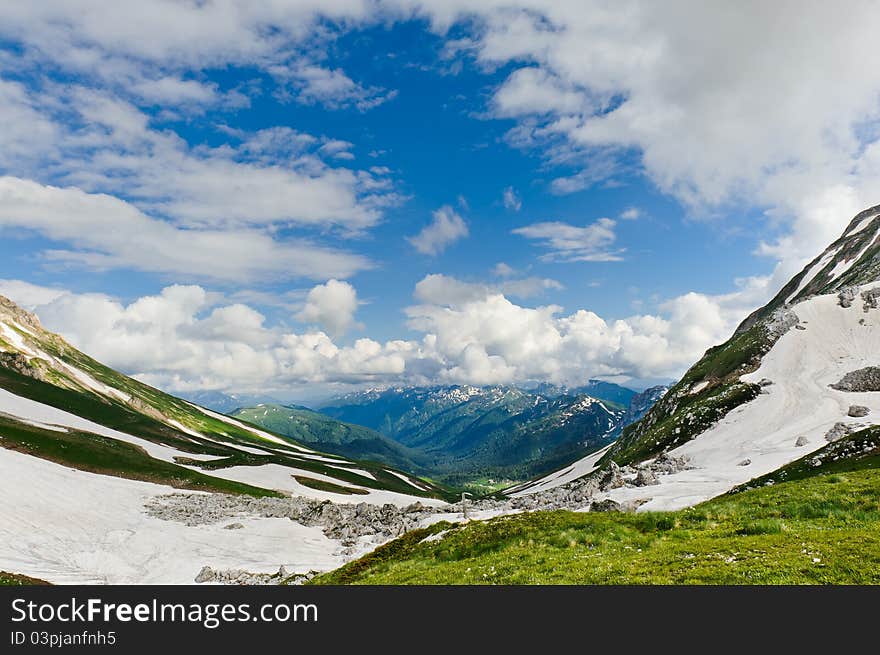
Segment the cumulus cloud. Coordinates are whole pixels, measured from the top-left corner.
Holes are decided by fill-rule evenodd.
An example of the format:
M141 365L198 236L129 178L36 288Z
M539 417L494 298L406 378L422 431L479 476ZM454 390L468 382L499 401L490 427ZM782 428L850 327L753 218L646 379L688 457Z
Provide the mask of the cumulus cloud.
M189 277L241 282L298 277L325 279L334 276L345 277L370 266L370 262L361 256L305 242L286 241L280 244L269 235L255 229L182 229L162 220L146 215L135 207L113 196L87 193L74 187L59 188L13 177L0 177L0 227L13 227L34 231L55 242L70 244L70 249L53 248L43 251L42 258L49 263L82 266L95 270L126 268Z
M304 307L296 316L298 320L307 323L316 324L334 336L340 336L349 330L354 323L354 317L358 304L356 289L349 283L332 279L324 284L318 285L309 291Z
M615 234L616 221L608 218L601 218L591 224L581 227L562 222L542 222L515 229L513 233L538 242L547 251L541 258L546 261L570 262L587 261L620 261L623 249L611 250L617 235Z
M434 212L432 222L426 226L416 235L407 239L419 252L428 255L435 256L441 253L450 245L456 241L468 236L469 232L467 224L462 217L449 206L444 206Z
M744 282L740 291L719 297L690 293L663 303L656 314L642 314L611 322L585 309L566 314L558 305L528 307L512 302L503 293L443 276L427 276L415 289L416 304L406 309L409 328L422 334L419 339L377 340L363 338L342 346L324 331L310 329L300 334L266 324L264 316L250 307L194 285L174 285L126 304L103 294L77 294L13 280L0 281L0 292L36 312L46 325L101 361L165 389L283 390L306 384L418 384L435 383L508 384L539 379L574 385L595 376L612 376L618 379L675 377L710 345L725 339L752 304L748 299L766 292L758 282ZM313 304L332 309L336 304L312 297ZM337 285L317 286L326 291Z
M366 87L354 81L340 69L333 69L303 62L291 67L276 66L271 69L273 73L293 87L295 100L303 105L320 104L329 109L338 109L352 105L360 111L366 111L394 98L397 94L396 90L388 91L379 87Z
M417 283L414 292L414 297L420 302L439 305L459 306L470 301L484 299L493 294L503 294L515 298L525 299L540 295L548 290L559 290L564 288L560 282L547 278L529 277L517 279L505 279L497 283L489 284L466 282L451 276L440 274L430 274Z
M503 191L502 198L503 204L506 209L517 212L522 208L522 201L521 199L513 187L508 187Z

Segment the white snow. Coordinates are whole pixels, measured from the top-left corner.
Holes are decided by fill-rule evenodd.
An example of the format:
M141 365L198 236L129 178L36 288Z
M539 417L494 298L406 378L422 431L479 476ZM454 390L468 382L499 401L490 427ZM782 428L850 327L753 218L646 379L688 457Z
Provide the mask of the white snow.
M559 472L553 473L536 481L515 487L507 494L514 497L527 495L537 492L547 490L564 485L592 472L596 469L596 464L611 446L609 445L585 457Z
M380 505L388 503L404 507L419 501L426 505L442 505L446 503L435 499L417 497L390 491L371 489L318 473L274 464L267 464L259 466L238 466L212 471L211 475L231 480L272 489L300 496L322 500L328 499L338 503L358 503L363 502ZM339 494L310 488L295 481L294 474L343 486L365 490L368 494Z
M693 440L670 452L676 456L687 456L695 468L659 477L660 485L612 490L607 496L617 501L649 499L639 510L670 510L692 505L725 492L738 485L765 474L826 445L825 433L837 422L858 425L880 424L880 392L843 392L832 389L827 385L837 382L848 372L880 363L880 311L863 312L860 302L847 309L838 306L836 294L812 298L795 306L793 310L806 325L806 330L792 329L781 337L764 359L760 368L742 379L753 383L765 378L774 382L754 400L733 410L723 419ZM872 410L866 418L847 417L848 407L857 403ZM543 487L530 487L529 492L563 483L549 478ZM578 463L580 469L588 473L592 457ZM807 446L798 447L794 444L801 435L809 439ZM744 459L752 460L749 466L739 466ZM877 286L867 284L861 290Z
M282 564L292 571L329 570L344 564L340 543L326 537L318 527L307 527L283 518L236 518L245 528L238 530L222 529L228 522L192 527L147 516L142 507L149 500L173 491L167 487L76 470L0 447L0 568L62 584L86 583L191 584L203 565L219 569L242 569L254 572L275 572Z
M847 236L851 236L859 232L867 227L880 214L873 214L861 220L850 232L846 233Z
M36 352L29 347L25 342L22 336L15 330L4 322L0 322L0 332L3 332L0 336L17 350L32 357L36 356Z
M839 249L837 249L826 253L815 265L814 265L806 272L795 291L786 298L786 303L790 303L795 298L836 255Z
M860 260L867 250L873 246L877 239L876 235L873 240L868 241L862 249L856 256L849 260L842 261L837 264L830 274L831 280L836 279L842 275L858 261Z
M175 457L193 457L190 453L142 439L101 425L57 408L15 395L0 388L0 412L30 424L45 424L93 433L135 445L143 449L153 458L172 463Z

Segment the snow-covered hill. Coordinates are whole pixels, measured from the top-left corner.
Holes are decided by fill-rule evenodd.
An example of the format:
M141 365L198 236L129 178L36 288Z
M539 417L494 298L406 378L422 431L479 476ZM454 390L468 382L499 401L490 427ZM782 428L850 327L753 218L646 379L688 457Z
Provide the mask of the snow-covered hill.
M433 485L390 468L320 453L288 438L175 398L109 369L42 328L37 318L0 296L0 496L0 568L57 582L191 582L202 566L243 568L259 572L285 565L296 571L322 570L340 563L344 547L319 531L282 518L242 517L243 528L225 532L222 525L192 526L149 517L143 507L149 500L184 489L197 493L214 492L260 496L290 494L319 501L356 502L403 507L416 503L442 504Z
M643 420L625 431L617 443L513 493L517 496L555 488L603 468L625 465L622 485L606 493L608 498L649 509L672 509L694 504L775 470L859 429L880 424L880 388L853 392L851 385L837 385L847 374L868 368L862 378L873 379L869 372L880 363L880 206L856 215L842 236L783 288L774 300L748 318L728 342L710 350L651 410ZM688 459L688 468L657 477L657 484L635 485L636 472L662 453Z

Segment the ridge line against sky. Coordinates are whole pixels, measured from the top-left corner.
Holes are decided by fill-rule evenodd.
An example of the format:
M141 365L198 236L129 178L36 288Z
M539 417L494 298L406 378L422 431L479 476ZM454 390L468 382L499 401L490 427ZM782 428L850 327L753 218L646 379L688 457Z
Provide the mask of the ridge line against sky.
M43 322L92 355L136 377L170 390L270 391L281 398L363 384L581 382L598 376L640 385L676 377L843 231L853 214L876 202L880 179L880 54L874 44L880 17L869 2L851 2L846 13L821 2L520 2L398 1L178 2L147 0L135 4L86 0L0 4L0 293L37 312Z

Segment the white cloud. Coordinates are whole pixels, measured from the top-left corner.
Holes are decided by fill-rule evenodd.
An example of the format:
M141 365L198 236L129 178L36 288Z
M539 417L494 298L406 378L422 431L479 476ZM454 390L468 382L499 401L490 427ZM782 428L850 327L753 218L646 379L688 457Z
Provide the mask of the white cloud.
M170 274L190 278L209 278L238 282L296 277L324 279L335 276L345 277L370 266L370 262L361 256L304 242L287 241L281 244L261 231L250 229L182 229L162 220L148 216L130 204L109 195L88 193L76 188L59 188L9 176L0 178L0 227L15 227L34 231L54 241L67 244L73 249L47 249L41 255L48 262L84 266L100 270L124 268Z
M549 278L530 277L515 279L505 279L497 283L487 284L462 281L454 277L441 274L430 274L417 283L414 292L414 298L423 303L437 305L460 306L471 301L484 299L491 295L500 294L521 299L525 299L541 295L549 290L559 290L564 288L560 282Z
M332 69L312 64L300 63L291 68L275 66L270 71L281 79L287 81L294 89L294 96L297 102L308 105L320 104L330 109L338 109L352 105L363 112L394 98L398 93L394 90L390 91L377 87L365 87L355 82L340 69Z
M358 306L357 294L355 288L349 283L332 279L324 284L318 285L309 291L303 309L297 314L296 318L305 323L316 324L334 336L340 336L349 330L354 324L354 316Z
M641 210L635 207L630 207L623 210L619 216L621 220L636 220L642 216Z
M767 291L754 281L736 293L716 297L690 293L660 305L659 312L610 321L583 309L566 315L558 305L527 307L513 303L501 293L443 276L427 276L414 291L421 304L406 308L410 328L423 334L419 340L357 340L350 346L338 345L326 332L311 330L301 334L266 325L263 315L242 303L225 304L223 297L197 286L171 286L126 304L102 294L77 294L12 280L0 281L0 292L26 307L33 308L48 328L60 332L78 347L107 364L165 389L286 390L297 385L326 384L400 383L404 384L451 383L494 384L546 380L573 385L595 376L613 376L618 379L652 379L677 376L710 345L725 339L752 304L751 299ZM317 300L313 303L330 313L340 302Z
M499 262L492 268L492 274L498 277L510 277L516 274L516 270L504 262Z
M509 210L517 212L522 208L522 201L521 199L513 187L508 187L503 191L502 198L504 207Z
M456 241L468 236L469 232L467 225L462 217L449 206L444 206L433 212L433 219L431 223L422 229L418 235L408 238L409 242L415 247L418 252L428 255L434 256L442 252L450 245Z
M576 226L561 222L541 222L513 230L514 233L539 242L548 252L541 258L547 261L572 262L581 261L620 261L622 250L610 250L616 238L615 230L616 222L608 218L601 218L591 224L583 227Z
M880 171L870 165L872 144L877 144L880 115L880 50L873 46L880 23L880 16L871 2L851 2L843 13L834 4L778 2L731 6L717 3L626 1L610 6L602 1L563 3L544 0L482 3L477 11L457 2L423 2L438 29L466 16L480 24L460 51L473 56L482 67L518 66L497 90L489 108L498 116L520 118L510 140L523 146L541 148L551 163L563 160L583 170L553 182L554 192L569 193L606 179L634 160L661 190L677 197L699 215L712 214L715 208L765 207L784 237L766 249L787 270L796 269L839 234L854 211L877 203Z

